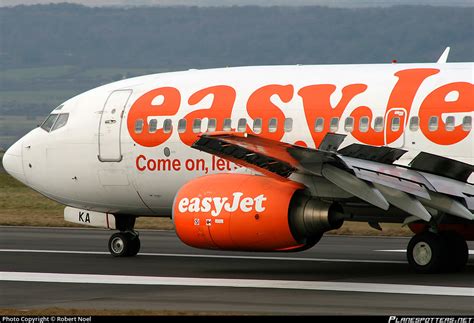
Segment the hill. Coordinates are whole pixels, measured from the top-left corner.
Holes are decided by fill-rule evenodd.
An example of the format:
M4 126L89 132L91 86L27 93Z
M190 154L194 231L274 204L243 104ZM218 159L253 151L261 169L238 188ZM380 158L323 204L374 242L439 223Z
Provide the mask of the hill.
M96 8L70 4L0 7L0 147L5 148L39 122L37 117L43 117L64 100L83 91L111 81L138 75L184 69L247 65L351 63L383 63L396 59L400 62L434 62L448 45L452 47L449 61L472 61L474 56L474 7L397 6L381 8L329 8L313 6L305 7L174 7Z
M253 6L224 8L214 7L175 7L93 8L68 4L52 5L20 6L10 8L0 8L1 69L70 65L83 68L100 67L140 67L164 69L198 68L261 64L366 63L389 62L394 58L404 62L434 61L448 44L453 48L451 61L471 61L474 53L474 7L468 8L416 6L402 6L386 8L344 9L317 7L259 7Z

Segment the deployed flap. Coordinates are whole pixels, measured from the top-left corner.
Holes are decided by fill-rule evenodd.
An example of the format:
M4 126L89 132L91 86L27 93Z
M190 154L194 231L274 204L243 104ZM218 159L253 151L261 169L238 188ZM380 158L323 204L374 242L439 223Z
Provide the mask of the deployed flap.
M421 171L438 175L445 177L451 178L459 181L466 182L474 170L474 165L467 164L459 161L436 155L424 152L421 152L414 158L410 164L410 168Z
M425 177L415 171L398 166L384 164L348 157L341 157L344 161L354 172L357 177L370 182L376 183L396 189L400 190L407 193L429 199L429 195L428 190L434 190L434 188L429 181L427 181Z
M426 205L453 215L470 220L474 220L474 214L472 213L465 207L459 202L449 196L433 192L430 192L430 199L421 199L421 202Z
M350 157L382 163L387 164L391 164L397 160L408 151L400 149L385 146L381 147L370 146L359 144L352 144L338 151L341 155Z
M336 152L339 147L342 143L346 137L346 135L331 133L327 133L323 139L319 147L319 150L334 152Z
M402 191L384 186L379 184L374 184L377 189L382 193L389 203L408 213L421 219L428 222L431 218L431 214L426 210L420 202L412 196L407 194Z
M336 153L328 151L325 151L308 148L304 148L296 146L294 146L287 149L290 155L296 160L297 160L300 166L300 169L315 175L321 176L322 165L325 163L340 164L343 168L347 168L345 164L338 158Z
M389 204L382 194L378 190L371 186L367 183L359 179L353 175L343 170L333 166L329 164L325 164L323 167L322 173L324 177L342 189L348 192L373 205L385 210L388 210Z

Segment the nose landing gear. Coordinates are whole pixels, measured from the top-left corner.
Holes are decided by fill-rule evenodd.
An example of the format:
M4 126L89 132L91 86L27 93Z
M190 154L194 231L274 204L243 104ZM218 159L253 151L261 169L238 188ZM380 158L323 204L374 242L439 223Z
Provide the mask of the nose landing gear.
M116 220L116 227L121 231L113 234L110 238L108 244L108 249L112 256L117 257L129 257L136 256L140 249L141 245L139 236L138 232L133 230L135 222L135 217L129 216L124 216L115 216Z
M108 245L109 252L115 257L131 257L137 255L140 249L141 243L138 234L134 231L127 231L125 232L121 232L115 233L110 237Z

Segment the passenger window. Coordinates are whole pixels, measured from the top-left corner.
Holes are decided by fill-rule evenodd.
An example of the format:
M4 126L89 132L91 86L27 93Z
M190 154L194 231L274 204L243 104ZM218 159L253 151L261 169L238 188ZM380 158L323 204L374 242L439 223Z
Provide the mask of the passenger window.
M201 131L201 119L194 119L193 126L193 132L196 133L200 133Z
M155 119L151 119L149 123L149 127L148 128L150 133L155 133L157 130L157 120Z
M65 126L68 120L69 113L64 113L64 114L60 114L57 119L51 131L52 131L56 130Z
M364 133L368 131L369 125L369 118L366 116L362 117L361 117L359 121L359 128L360 132L364 132Z
M208 123L208 127L207 131L209 132L213 132L216 131L216 119L214 118L210 118L212 119L209 119Z
M186 130L187 123L186 119L180 119L178 122L178 133L184 133Z
M143 130L143 125L144 123L142 119L138 119L137 121L136 119L135 126L135 133L141 133Z
M380 116L379 116L375 118L374 123L374 128L375 132L382 132L384 127L384 118Z
M446 118L445 129L448 131L453 131L455 127L455 120L454 116L449 116Z
M262 118L257 118L254 120L253 127L253 132L257 134L260 134L262 130Z
M353 131L354 123L354 118L352 117L347 117L345 121L345 123L344 128L346 132L351 132Z
M237 131L240 132L245 132L246 130L247 120L244 118L242 118L238 120L238 124Z
M50 114L43 123L42 122L41 128L48 132L50 131L55 122L58 115L56 114Z
M269 120L268 129L270 133L272 133L276 132L278 124L278 123L276 118L272 118Z
M230 118L226 118L225 120L224 118L223 131L231 131L232 127L231 128L232 120Z
M472 117L470 116L466 116L463 118L462 127L463 130L468 132L469 131L472 129Z
M172 120L170 119L165 119L163 123L163 132L166 133L170 133L172 129Z
M412 116L410 120L410 122L409 127L410 131L417 131L419 128L419 117L417 116Z
M337 132L339 127L339 118L337 117L333 117L332 119L331 117L330 126L330 131L333 132ZM323 120L324 122L324 119Z
M400 130L400 117L394 117L391 122L391 131L396 132Z
M292 131L293 123L293 119L291 118L286 118L284 122L284 132L290 132Z
M324 128L324 118L317 118L315 122L315 129L314 127L315 132L322 132Z
M430 117L429 121L428 130L432 132L437 130L438 128L438 118L437 116L433 116L431 117Z

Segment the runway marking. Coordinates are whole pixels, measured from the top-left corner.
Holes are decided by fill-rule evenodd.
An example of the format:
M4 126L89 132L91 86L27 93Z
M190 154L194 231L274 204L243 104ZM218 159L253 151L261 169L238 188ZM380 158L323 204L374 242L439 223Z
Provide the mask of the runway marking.
M401 253L405 253L406 251L406 249L400 249L390 250L384 249L386 250L375 250L373 251L380 252L388 252ZM474 255L474 250L469 250L469 255Z
M342 282L306 281L274 280L238 279L199 278L179 277L132 276L120 275L69 274L49 273L24 272L0 272L0 281L35 282L58 283L103 284L134 285L190 286L193 287L226 287L249 288L282 289L290 289L324 291L359 292L378 293L405 294L435 295L454 296L463 296L474 297L474 288L420 285L390 284L366 283Z
M162 253L139 253L138 256L176 257L199 258L235 259L260 260L294 261L302 261L325 262L339 262L362 263L398 264L406 264L406 261L386 260L349 259L325 258L285 257L275 257L271 256L267 257L259 256L248 256L216 255L194 254L184 254ZM84 251L56 250L17 249L0 249L0 252L25 253L39 253L62 254L74 254L97 255L110 255L110 252Z

